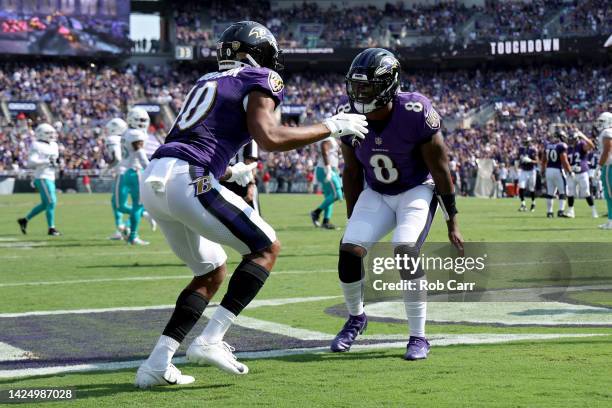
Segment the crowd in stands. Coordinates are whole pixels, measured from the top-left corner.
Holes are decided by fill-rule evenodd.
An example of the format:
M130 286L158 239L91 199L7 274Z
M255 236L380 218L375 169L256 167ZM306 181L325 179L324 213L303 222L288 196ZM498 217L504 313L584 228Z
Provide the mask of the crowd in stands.
M306 2L287 8L272 8L269 0L238 1L230 7L223 1L211 1L209 8L203 8L194 1L182 2L175 14L177 43L182 44L213 47L216 36L215 25L246 18L264 23L275 33L282 47L364 46L382 46L386 47L414 45L415 37L419 40L466 44L476 39L498 39L531 36L580 34L584 35L609 33L612 29L612 13L607 0L566 1L562 0L504 1L486 1L484 7L474 6L468 7L458 1L446 1L435 4L418 4L406 5L402 1L386 3L383 7L369 6L355 6L347 10L333 3L326 8L312 2Z
M580 123L586 133L590 131L590 124L598 113L610 105L612 67L587 65L573 68L549 66L507 70L466 70L435 72L408 71L403 76L402 90L421 92L430 98L446 123L445 135L454 159L462 171L476 168L476 158L492 158L511 167L521 141L529 135L542 142L547 136L550 123L564 121ZM124 116L129 103L139 99L168 104L176 113L193 83L201 73L191 69L173 69L168 66L154 70L137 67L120 68L53 64L24 65L8 63L0 66L0 100L43 100L54 116L63 151L63 165L66 169L89 168L102 170L105 166L101 137L104 123L114 116ZM340 73L309 73L285 75L286 91L285 105L305 107L303 116L286 121L287 125L315 122L332 113L344 92L344 78ZM264 154L261 176L276 181L279 187L290 188L291 183L308 181L318 154L316 147L308 147L296 152ZM32 135L28 120L34 125L41 119L21 117L10 124L0 122L0 169L24 168ZM470 124L468 118L487 109L489 113L481 126L477 120ZM156 130L162 136L165 130L160 127Z

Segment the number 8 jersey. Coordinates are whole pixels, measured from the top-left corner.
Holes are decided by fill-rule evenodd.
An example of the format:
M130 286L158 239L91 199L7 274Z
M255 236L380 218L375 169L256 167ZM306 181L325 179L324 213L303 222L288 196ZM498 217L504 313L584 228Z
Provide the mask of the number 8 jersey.
M353 148L357 158L364 168L365 181L371 189L381 194L392 195L400 194L425 182L432 178L420 152L419 146L430 141L433 135L439 131L441 126L441 119L428 98L418 93L408 92L398 92L393 101L393 107L390 118L382 123L376 121L368 120L368 133L363 141L359 141L349 135L342 138L343 143ZM353 113L346 97L337 110Z
M229 162L244 145L252 140L247 128L246 109L249 92L260 91L272 97L277 107L282 102L284 91L284 84L278 73L267 68L259 67L238 67L230 70L210 73L200 78L187 96L171 130L166 138L165 143L157 149L152 158L172 157L183 160L193 165L205 168L217 179L224 174Z

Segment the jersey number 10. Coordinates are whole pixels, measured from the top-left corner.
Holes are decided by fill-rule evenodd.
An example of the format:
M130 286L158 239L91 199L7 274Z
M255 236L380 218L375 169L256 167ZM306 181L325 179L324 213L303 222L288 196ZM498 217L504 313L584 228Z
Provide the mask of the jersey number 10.
M217 81L209 81L207 82L198 84L192 88L188 95L184 104L176 119L175 124L177 124L180 130L186 130L205 118L212 108L217 94Z

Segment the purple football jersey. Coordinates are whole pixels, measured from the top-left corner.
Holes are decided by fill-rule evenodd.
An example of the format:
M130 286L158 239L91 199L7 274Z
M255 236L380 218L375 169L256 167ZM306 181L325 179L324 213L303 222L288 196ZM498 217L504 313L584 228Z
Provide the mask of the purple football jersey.
M536 165L537 156L537 152L535 148L531 146L525 147L527 146L521 146L519 149L519 153L518 157L519 165L520 169L527 171L530 171L534 169ZM532 163L524 163L520 160L523 156L527 156L528 158L532 159Z
M579 140L576 144L568 147L568 159L571 166L575 173L583 173L589 171L589 155L586 149L586 145L583 140Z
M561 161L561 157L562 153L567 153L568 147L566 143L561 142L557 143L547 143L545 149L547 161L547 168L555 168L562 169Z
M430 141L432 137L441 128L441 120L439 115L432 106L430 100L421 94L412 92L398 92L393 101L393 108L390 119L381 124L369 120L368 127L369 132L361 142L349 135L342 138L343 143L353 148L357 158L364 168L365 181L370 188L382 194L393 195L402 193L423 183L431 177L419 149L420 145ZM348 98L344 97L337 111L351 112L351 108L348 102Z
M271 96L277 105L281 103L284 95L284 84L278 73L267 68L241 67L225 71L209 73L200 78L187 96L171 130L166 138L165 143L157 149L152 158L171 157L182 159L190 164L205 168L217 179L223 175L230 161L234 157L241 147L252 140L247 128L245 97L254 91L260 91Z

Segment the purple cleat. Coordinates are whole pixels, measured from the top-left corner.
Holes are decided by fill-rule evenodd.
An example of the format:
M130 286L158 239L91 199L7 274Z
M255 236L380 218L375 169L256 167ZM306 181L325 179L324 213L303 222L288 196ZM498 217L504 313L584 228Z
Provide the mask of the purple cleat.
M332 352L344 352L349 351L353 343L359 334L361 334L367 329L367 318L364 312L361 315L355 316L350 315L347 321L340 332L336 336L332 342L330 347Z
M413 360L426 359L428 355L430 348L430 344L425 337L419 337L411 336L408 343L407 347L407 351L404 356L404 360Z

